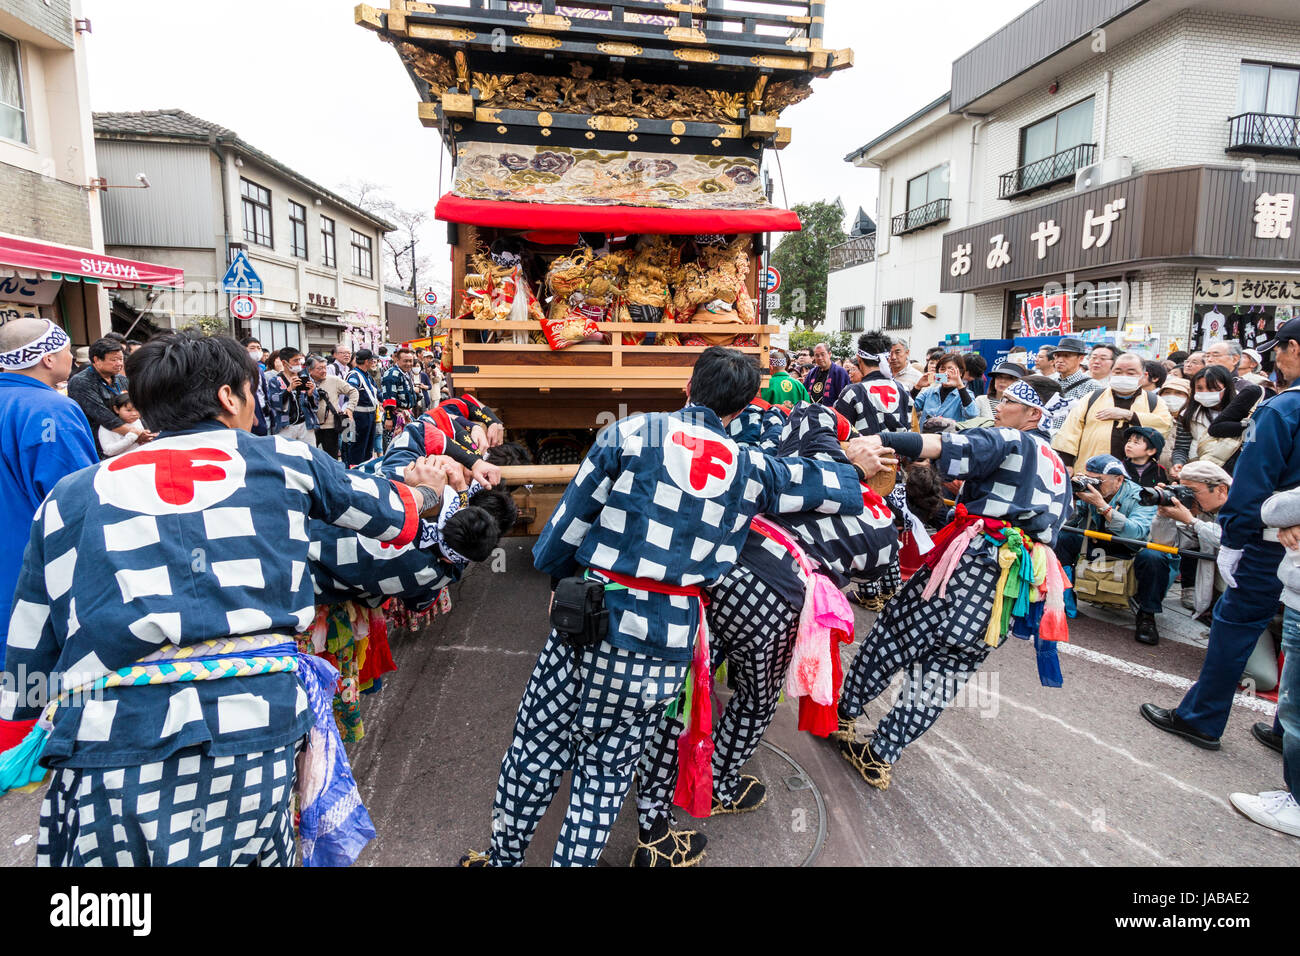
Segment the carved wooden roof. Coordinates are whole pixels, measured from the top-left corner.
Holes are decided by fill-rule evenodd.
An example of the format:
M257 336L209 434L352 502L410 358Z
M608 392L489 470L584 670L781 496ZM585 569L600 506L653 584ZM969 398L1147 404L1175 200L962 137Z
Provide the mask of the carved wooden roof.
M823 48L824 3L795 0L747 0L742 11L730 0L625 0L621 3L463 0L456 6L392 0L388 10L358 5L355 20L393 44L421 95L420 121L441 131L453 151L457 141L473 140L758 156L764 147L783 148L791 132L776 124L782 110L810 96L812 79L853 65L853 51ZM753 12L769 5L773 13Z

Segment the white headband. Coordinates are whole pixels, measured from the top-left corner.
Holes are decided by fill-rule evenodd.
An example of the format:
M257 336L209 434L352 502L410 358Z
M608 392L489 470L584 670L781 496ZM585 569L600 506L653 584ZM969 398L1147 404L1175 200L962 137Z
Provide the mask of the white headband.
M889 358L888 353L871 353L858 349L857 354L858 358L868 363L875 362L879 367L880 372L887 378L892 379L894 377L888 360Z
M46 320L47 328L43 334L31 343L7 352L0 352L0 368L8 370L24 370L38 365L44 356L57 353L67 347L70 340L66 332L50 320Z

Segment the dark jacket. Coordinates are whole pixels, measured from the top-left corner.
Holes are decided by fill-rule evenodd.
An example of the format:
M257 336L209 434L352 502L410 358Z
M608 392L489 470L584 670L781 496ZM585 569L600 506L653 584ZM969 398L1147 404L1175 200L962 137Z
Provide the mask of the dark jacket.
M124 422L113 412L110 403L114 396L127 389L128 381L125 375L117 374L111 384L104 381L92 365L71 376L67 384L67 393L82 409L91 427L91 432L95 440L95 448L102 460L104 456L98 440L98 429L102 427L112 430L122 426Z

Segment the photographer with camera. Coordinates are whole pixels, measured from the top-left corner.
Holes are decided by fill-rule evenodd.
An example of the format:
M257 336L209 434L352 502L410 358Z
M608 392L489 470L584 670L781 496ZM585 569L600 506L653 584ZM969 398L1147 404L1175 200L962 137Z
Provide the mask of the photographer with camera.
M1085 474L1075 476L1071 481L1077 508L1068 525L1084 530L1098 530L1118 537L1146 541L1157 509L1154 504L1143 504L1140 499L1142 488L1128 476L1123 463L1112 455L1097 455L1087 460ZM1169 581L1168 557L1160 553L1131 545L1097 541L1090 543L1085 562L1099 551L1114 560L1131 560L1137 586L1136 595L1137 606L1135 640L1146 645L1156 645L1159 639L1154 616L1160 612ZM1067 530L1060 534L1055 550L1061 565L1069 571L1079 560L1086 536ZM1078 579L1075 572L1070 579Z
M315 408L318 424L315 434L317 445L333 458L340 459L340 440L346 429L349 435L355 428L353 407L358 403L360 395L356 387L346 381L331 374L329 370L336 363L327 363L319 356L309 356L305 365L309 381L314 384Z
M267 379L270 403L268 410L270 415L269 432L287 439L301 440L310 445L315 446L315 430L318 424L313 396L316 384L304 373L304 359L301 351L291 346L285 346L278 353L283 363L283 371L276 375L268 375Z
M1218 551L1222 532L1217 520L1218 512L1227 501L1232 481L1231 476L1219 466L1209 462L1197 461L1184 465L1179 485L1156 487L1143 493L1158 505L1158 517L1153 524L1152 540L1169 540L1181 549L1213 554ZM1210 608L1217 592L1222 592L1226 586L1211 560L1190 559L1183 562L1183 598L1191 597L1191 608L1198 617ZM1194 578L1189 574L1195 562Z

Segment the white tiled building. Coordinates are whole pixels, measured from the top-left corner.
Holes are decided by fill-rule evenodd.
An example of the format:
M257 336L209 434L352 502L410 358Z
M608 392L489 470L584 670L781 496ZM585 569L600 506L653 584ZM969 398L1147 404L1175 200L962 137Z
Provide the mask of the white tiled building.
M1044 0L954 62L952 92L857 152L850 160L880 167L877 325L888 318L882 303L905 297L913 300L913 348L924 347L946 333L965 332L977 339L1020 335L1020 302L1026 294L1063 289L1072 294L1078 328L1152 331L1159 347L1201 345L1205 334L1228 332L1251 342L1260 330L1290 316L1300 297L1300 234L1271 219L1274 208L1284 217L1300 185L1300 4L1280 0ZM947 162L949 210L921 208L902 185ZM1089 243L1085 219L1108 214L1118 212L1105 238L1099 223ZM935 321L918 317L922 302L939 305ZM916 231L883 228L896 219ZM1008 262L989 255L1005 247Z

